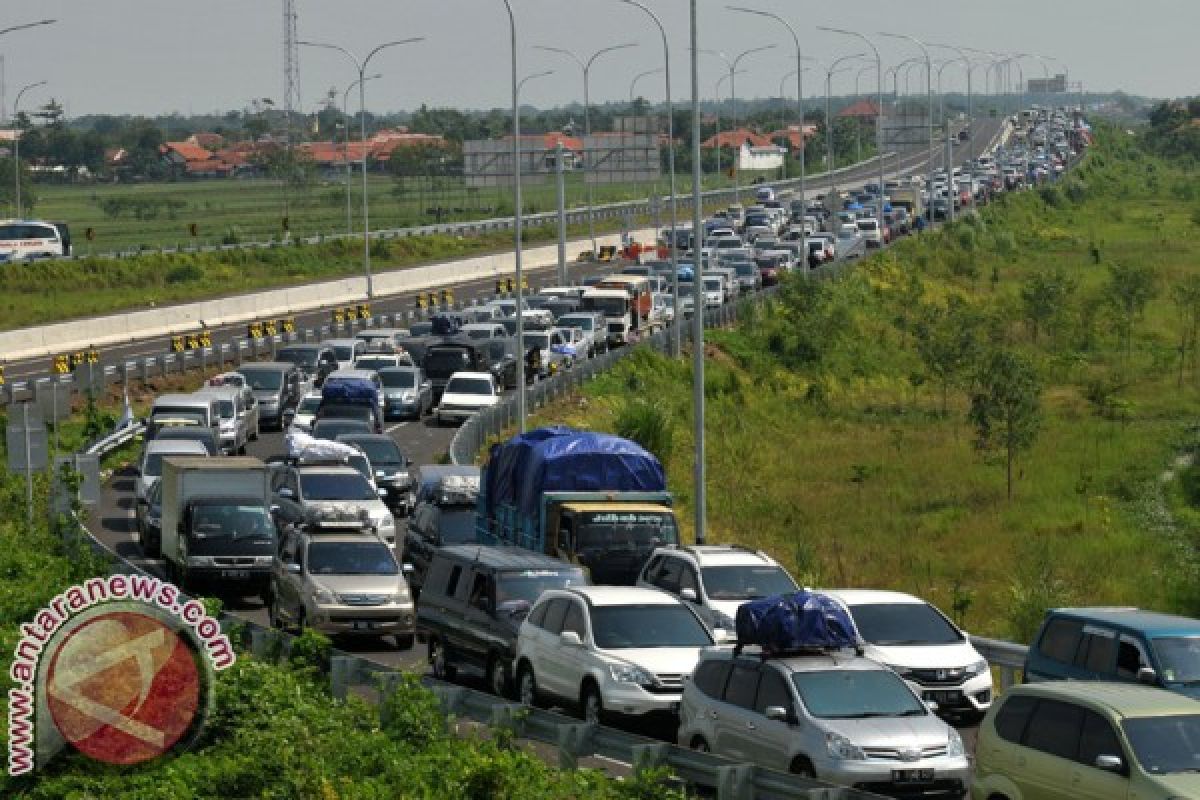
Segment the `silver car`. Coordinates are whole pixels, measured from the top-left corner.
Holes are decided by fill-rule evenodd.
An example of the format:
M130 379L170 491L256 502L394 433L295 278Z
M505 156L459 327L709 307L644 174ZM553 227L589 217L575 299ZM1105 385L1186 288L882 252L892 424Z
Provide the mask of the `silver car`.
M732 648L705 649L691 681L685 685L680 708L679 745L885 795L961 798L969 785L969 767L961 736L934 715L899 676L882 664L844 651L764 658L759 653L735 655Z

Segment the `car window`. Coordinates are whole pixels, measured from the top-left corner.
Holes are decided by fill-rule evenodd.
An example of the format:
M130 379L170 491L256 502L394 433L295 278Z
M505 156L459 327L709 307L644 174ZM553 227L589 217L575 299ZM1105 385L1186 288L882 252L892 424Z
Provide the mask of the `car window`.
M1138 671L1142 668L1150 666L1147 658L1138 643L1126 636L1122 636L1118 642L1117 653L1116 673L1118 677L1128 680L1137 680Z
M731 670L731 664L727 661L712 660L701 663L697 668L693 680L698 690L707 696L716 699L721 699L726 682Z
M725 688L724 698L725 702L749 709L754 707L760 676L760 670L755 666L735 664Z
M1116 640L1114 632L1088 627L1084 631L1082 642L1076 654L1075 665L1090 671L1104 674L1111 673L1114 668L1116 653Z
M586 625L583 612L580 603L572 601L569 606L563 622L562 631L574 631L581 639L585 639L586 635Z
M1079 750L1079 742L1083 718L1083 709L1074 705L1058 701L1042 699L1038 704L1027 727L1023 743L1028 747L1062 758L1075 760Z
M678 594L680 586L680 579L683 568L683 560L676 558L665 558L657 575L652 582L667 591Z
M1085 710L1079 746L1078 759L1080 763L1089 766L1094 766L1097 756L1104 755L1111 755L1120 756L1124 761L1124 753L1115 732L1109 722L1097 713Z
M459 565L455 565L451 570L446 585L445 597L451 598L455 596L463 568Z
M549 632L553 634L557 634L561 633L565 616L568 609L569 600L559 597L549 602L550 607L546 613L543 627Z
M994 719L994 724L997 734L1003 739L1010 742L1019 744L1022 740L1027 723L1037 703L1037 699L1024 695L1014 695L1003 700L1001 706Z
M1072 663L1082 635L1082 623L1078 621L1064 618L1057 618L1052 620L1047 624L1040 640L1038 648L1044 656L1050 659L1064 663Z
M695 570L689 565L684 565L680 573L679 584L679 590L690 589L698 594L699 592L698 582Z
M490 601L489 580L486 574L477 573L474 577L469 598L469 604L471 607L487 611L490 607Z
M297 547L298 539L294 536L290 536L284 542L281 552L281 560L285 563L296 563Z
M529 616L528 621L533 625L540 627L544 627L544 620L546 615L546 611L550 603L541 603L535 607Z
M764 715L767 708L773 706L780 706L791 712L792 708L792 702L791 695L785 680L775 669L764 668L761 673L755 704L755 711Z

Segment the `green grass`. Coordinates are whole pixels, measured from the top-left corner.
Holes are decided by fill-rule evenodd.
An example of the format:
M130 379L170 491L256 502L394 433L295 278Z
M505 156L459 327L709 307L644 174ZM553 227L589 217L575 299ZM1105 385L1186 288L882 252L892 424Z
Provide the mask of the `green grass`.
M893 588L925 595L974 632L1026 640L1047 604L1133 604L1200 615L1195 546L1200 540L1200 475L1162 476L1179 455L1197 446L1200 368L1190 362L1178 381L1179 315L1169 291L1185 277L1200 274L1200 250L1190 206L1177 200L1191 176L1107 138L1060 196L1025 193L984 210L979 220L899 245L813 293L795 278L779 300L732 330L711 333L706 375L709 539L764 547L809 585ZM969 380L950 390L948 412L916 353L915 309L942 304L955 294L983 317L982 346L1022 350L1035 360L1042 380L1043 427L1031 451L1018 457L1015 497L1006 500L1004 467L979 454L967 416ZM672 425L667 470L689 536L693 518L691 363L676 363L647 351L587 386L583 394L543 411L538 420L613 431L629 416L629 397L650 397ZM1146 265L1155 273L1157 293L1136 323L1128 355L1113 331L1112 314L1104 308L1091 324L1086 309L1107 284L1110 264ZM1041 335L1036 345L1020 311L1018 289L1030 274L1059 267L1079 283L1053 336ZM1099 380L1119 387L1103 409L1088 399Z

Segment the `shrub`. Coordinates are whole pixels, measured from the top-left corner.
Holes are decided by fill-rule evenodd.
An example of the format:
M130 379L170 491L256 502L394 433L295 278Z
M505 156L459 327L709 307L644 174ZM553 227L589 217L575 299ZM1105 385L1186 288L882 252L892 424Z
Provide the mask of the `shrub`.
M614 431L617 435L634 441L656 456L664 466L669 463L674 445L674 422L664 408L640 398L623 400L615 415L614 424Z
M167 271L164 277L165 282L169 285L198 282L203 278L203 272L199 266L194 263L185 263L174 266Z

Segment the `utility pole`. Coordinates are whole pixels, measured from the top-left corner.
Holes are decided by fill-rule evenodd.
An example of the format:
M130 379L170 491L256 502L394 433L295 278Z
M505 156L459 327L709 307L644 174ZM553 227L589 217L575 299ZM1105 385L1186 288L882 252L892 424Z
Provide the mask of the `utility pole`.
M694 477L694 523L696 544L703 545L706 541L706 479L704 367L704 298L702 272L702 255L703 235L700 153L700 104L698 58L698 27L697 0L690 0L690 28L691 48L690 52L692 117L693 230L693 360L693 391L695 446L693 469Z
M557 195L558 229L558 285L565 286L567 282L566 271L566 235L564 155L565 151L560 138L555 145L555 163Z

